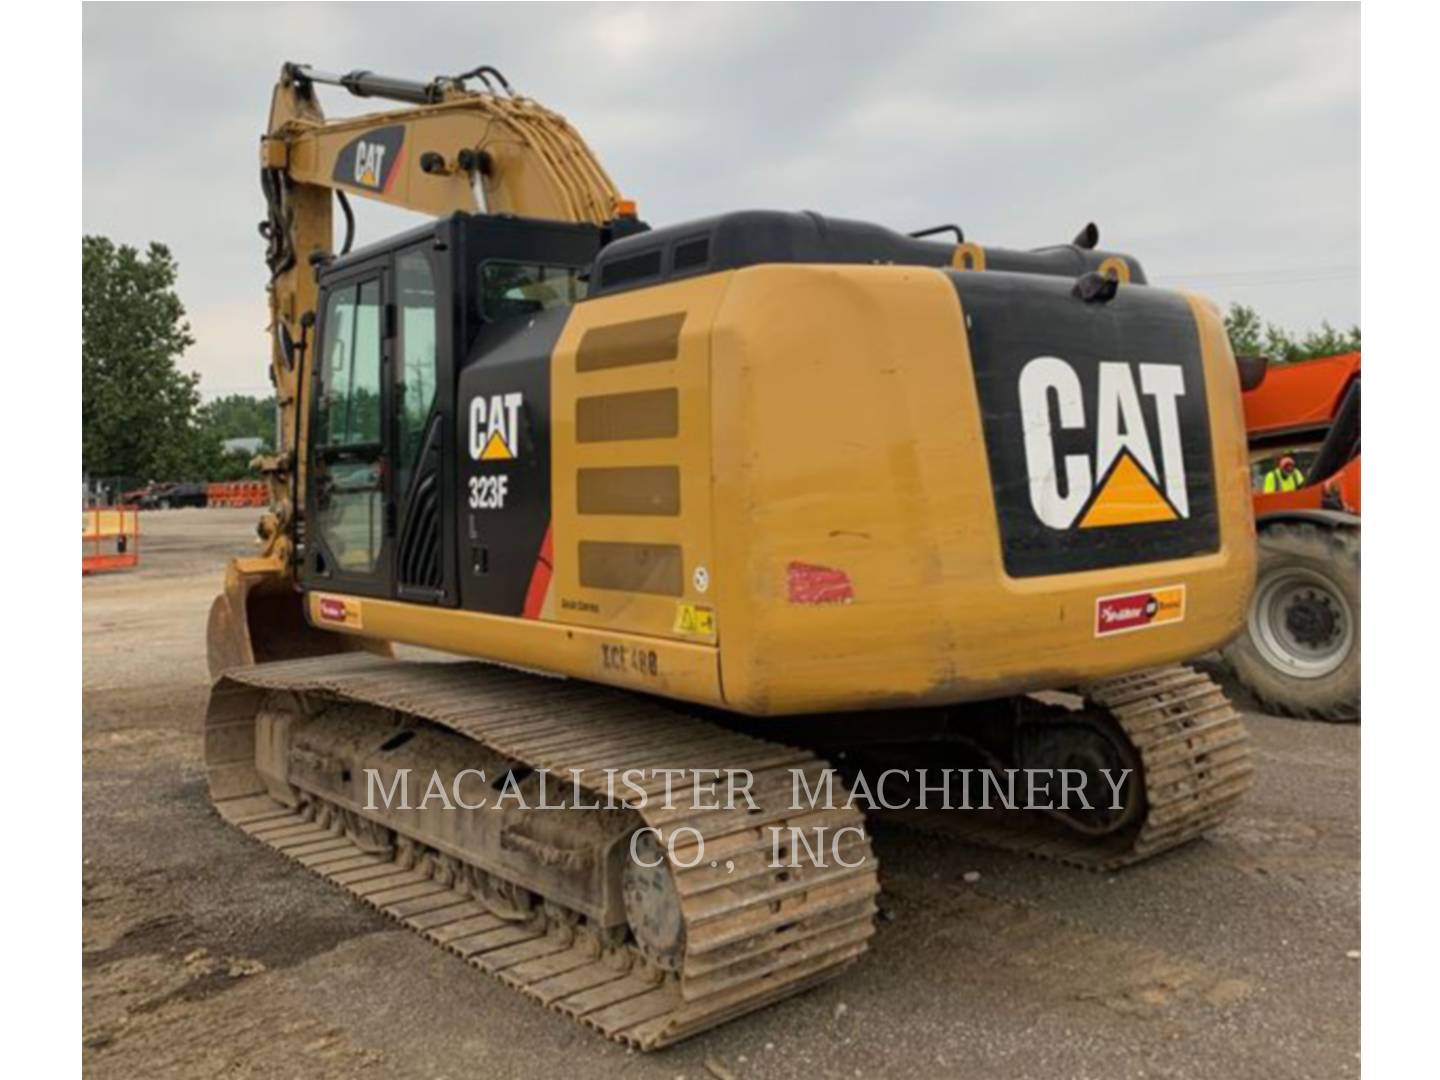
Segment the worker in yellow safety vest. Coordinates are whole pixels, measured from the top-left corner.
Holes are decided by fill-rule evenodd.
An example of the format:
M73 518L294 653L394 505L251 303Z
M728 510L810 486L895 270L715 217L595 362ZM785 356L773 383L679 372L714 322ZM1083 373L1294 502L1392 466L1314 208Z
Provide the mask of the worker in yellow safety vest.
M1292 492L1303 486L1305 482L1304 474L1297 468L1293 457L1287 455L1280 458L1276 467L1264 476L1264 493L1285 492Z

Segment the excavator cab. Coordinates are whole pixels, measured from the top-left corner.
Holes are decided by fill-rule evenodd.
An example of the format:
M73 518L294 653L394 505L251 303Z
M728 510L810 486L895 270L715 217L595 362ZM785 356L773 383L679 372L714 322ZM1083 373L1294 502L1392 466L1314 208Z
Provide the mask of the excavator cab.
M595 225L458 214L333 261L319 273L320 300L315 353L305 384L308 427L299 576L303 588L453 607L458 603L459 551L456 497L467 425L457 422L456 388L461 368L513 364L516 348L537 361L553 342L547 328L563 323L565 310L585 294L588 270L605 236ZM477 545L485 575L504 573L505 544ZM499 437L483 454L514 454ZM500 493L476 491L474 499L504 499Z
M459 212L337 258L316 260L317 318L294 352L302 458L294 472L293 525L273 511L260 522L259 534L287 533L294 537L294 576L277 574L274 560L263 556L231 560L224 590L212 605L206 634L211 675L242 665L360 650L388 654L387 644L316 629L305 616L301 587L451 607L458 603L457 500L441 496L461 485L456 464L463 425L456 420L457 373L501 341L525 339L535 320L562 311L585 294L589 268L602 244L615 235L645 230L633 217L607 226ZM476 571L491 574L490 547L476 548Z

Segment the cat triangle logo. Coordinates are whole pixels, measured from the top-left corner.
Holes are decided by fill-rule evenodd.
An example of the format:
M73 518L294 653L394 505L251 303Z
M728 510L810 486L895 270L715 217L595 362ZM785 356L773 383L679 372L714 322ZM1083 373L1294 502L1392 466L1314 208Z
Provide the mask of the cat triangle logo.
M1079 523L1080 528L1105 527L1119 525L1174 521L1180 516L1127 449L1120 454L1106 479L1102 482Z
M470 437L469 446L471 458L476 461L504 462L516 460L522 451L519 428L519 418L524 402L522 392L512 392L500 394L476 396L470 403Z
M513 460L514 456L503 435L498 431L491 432L478 460L486 461L505 460Z

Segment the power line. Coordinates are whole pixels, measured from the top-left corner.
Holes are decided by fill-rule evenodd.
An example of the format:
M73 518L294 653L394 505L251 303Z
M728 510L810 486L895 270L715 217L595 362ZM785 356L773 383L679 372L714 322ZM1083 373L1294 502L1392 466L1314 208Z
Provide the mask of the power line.
M1240 292L1258 289L1269 289L1279 287L1300 287L1344 282L1351 279L1335 277L1327 278L1296 278L1288 280L1279 280L1247 282L1226 281L1222 282L1204 282L1198 279L1178 280L1165 279L1154 283L1163 286L1183 286L1207 289L1221 289Z
M1329 280L1342 280L1361 276L1358 264L1342 264L1255 270L1213 271L1173 271L1165 274L1166 278L1194 281L1230 282L1234 283L1291 282Z
M1220 270L1211 269L1187 271L1185 273L1200 275L1229 276L1260 274L1284 274L1300 272L1329 271L1359 271L1359 264L1352 263L1342 264L1308 264L1303 266L1291 267Z

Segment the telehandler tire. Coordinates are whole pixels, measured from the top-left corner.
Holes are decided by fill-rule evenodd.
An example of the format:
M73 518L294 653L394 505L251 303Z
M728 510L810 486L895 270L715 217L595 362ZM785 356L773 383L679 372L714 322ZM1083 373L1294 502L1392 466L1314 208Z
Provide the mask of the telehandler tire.
M1357 722L1360 714L1360 541L1358 529L1296 522L1279 522L1260 528L1257 580L1244 630L1223 652L1239 682L1269 709L1293 717L1334 722Z

